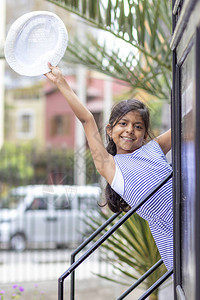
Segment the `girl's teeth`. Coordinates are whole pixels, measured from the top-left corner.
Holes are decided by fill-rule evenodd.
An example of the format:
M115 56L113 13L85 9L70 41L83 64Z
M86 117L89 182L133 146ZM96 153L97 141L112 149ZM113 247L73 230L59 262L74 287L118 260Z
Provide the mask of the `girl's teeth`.
M123 139L128 140L133 140L130 138L123 137Z

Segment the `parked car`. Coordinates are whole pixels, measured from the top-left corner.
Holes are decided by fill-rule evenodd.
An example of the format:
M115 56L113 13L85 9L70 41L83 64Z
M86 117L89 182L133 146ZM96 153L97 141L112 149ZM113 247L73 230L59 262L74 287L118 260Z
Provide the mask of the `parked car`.
M10 248L18 251L22 251L29 247L38 247L50 245L61 246L61 245L70 246L80 243L83 239L83 235L87 232L87 226L83 219L87 217L85 213L94 215L97 211L101 195L101 188L94 186L81 186L53 185L32 185L34 186L19 187L12 192L14 193L18 199L15 209L11 208L12 214L7 214L8 218L4 217L0 219L0 243L7 244ZM5 209L8 211L9 209L1 208L1 212Z

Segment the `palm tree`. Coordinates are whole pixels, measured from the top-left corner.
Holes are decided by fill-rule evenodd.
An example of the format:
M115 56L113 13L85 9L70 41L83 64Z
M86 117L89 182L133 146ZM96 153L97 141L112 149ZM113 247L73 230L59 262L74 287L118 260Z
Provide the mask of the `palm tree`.
M161 258L147 222L138 215L134 214L107 240L102 245L105 251L103 251L103 259L108 263L112 265L114 272L109 276L103 276L99 274L97 275L103 278L129 287L133 282L139 278L153 265ZM84 222L88 225L92 232L96 230L101 224L101 223L109 218L110 213L104 213L100 212L100 218L88 216ZM163 264L147 278L142 285L143 289L148 289L152 284L166 272L166 266ZM158 289L152 293L149 299L154 300L158 299Z
M171 83L171 51L169 45L171 34L171 16L170 1L166 0L89 0L47 0L79 16L92 26L108 33L115 38L115 43L112 49L108 48L106 44L102 45L98 39L98 33L94 36L88 35L86 40L82 41L81 39L75 38L69 44L65 59L75 63L84 64L88 67L102 72L115 78L119 78L130 85L133 95L138 88L144 90L148 93L155 96L160 99L169 99ZM124 47L131 50L125 56L120 54L120 48L116 45L123 40Z

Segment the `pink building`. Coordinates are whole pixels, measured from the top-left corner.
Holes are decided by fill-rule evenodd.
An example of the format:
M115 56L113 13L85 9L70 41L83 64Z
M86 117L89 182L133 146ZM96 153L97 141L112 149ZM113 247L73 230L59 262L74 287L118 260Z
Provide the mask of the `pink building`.
M60 92L56 89L54 85L47 81L45 86L46 104L45 131L46 145L56 148L57 147L65 147L70 149L74 149L75 137L75 118L70 108L67 104L64 98ZM93 113L96 120L100 127L102 123L102 116L104 96L104 78L101 79L90 76L90 73L88 73L87 84L87 106L89 110ZM128 91L128 87L123 85L121 81L112 81L112 90L113 100L117 94L118 95ZM68 76L67 79L70 85L76 93L76 76Z

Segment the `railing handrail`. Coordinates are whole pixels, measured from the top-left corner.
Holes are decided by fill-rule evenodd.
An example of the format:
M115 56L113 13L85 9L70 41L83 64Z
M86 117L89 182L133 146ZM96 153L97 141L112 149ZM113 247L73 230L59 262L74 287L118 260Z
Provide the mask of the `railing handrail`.
M58 300L63 300L63 294L64 290L63 283L66 278L86 259L106 240L133 214L150 198L153 194L159 190L159 188L163 186L172 176L173 172L171 171L168 175L161 180L156 186L149 191L146 196L142 197L142 199L133 207L118 221L102 236L74 263L59 277L58 282Z
M161 259L157 262L147 271L132 285L119 297L118 296L117 300L121 300L123 299L129 294L141 283L151 274L161 265L163 264L163 260Z
M75 261L75 256L84 248L100 233L122 213L120 212L114 214L107 220L94 232L74 250L71 254L71 266ZM75 288L75 269L71 274L71 278L70 295L70 299L73 300L74 300Z
M172 269L168 271L163 275L148 289L138 300L143 300L145 299L155 290L167 279L173 274L173 269Z

